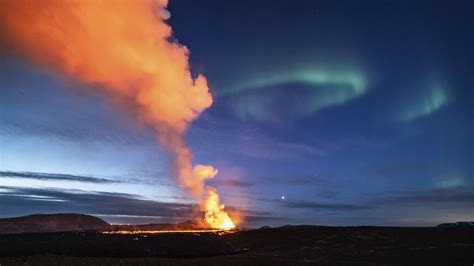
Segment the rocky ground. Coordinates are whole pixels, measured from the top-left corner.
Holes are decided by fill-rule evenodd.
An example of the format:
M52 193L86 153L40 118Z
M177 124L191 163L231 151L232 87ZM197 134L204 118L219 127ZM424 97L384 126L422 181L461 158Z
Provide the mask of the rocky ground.
M286 226L278 228L251 230L221 235L210 233L115 235L106 235L95 232L82 232L0 235L0 265L6 265L182 265L299 265L304 264L329 265L474 265L474 230L470 228L418 228L360 227Z

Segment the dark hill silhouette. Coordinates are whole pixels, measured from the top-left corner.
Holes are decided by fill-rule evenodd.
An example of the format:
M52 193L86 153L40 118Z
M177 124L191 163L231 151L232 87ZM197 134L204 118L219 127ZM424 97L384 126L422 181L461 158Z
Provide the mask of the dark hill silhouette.
M179 223L165 224L150 224L128 225L111 225L99 218L89 215L70 213L60 213L56 214L37 214L19 217L0 219L0 234L38 233L60 232L75 231L118 231L122 230L129 231L146 231L169 230L186 230L209 229L204 222L199 219L190 220Z
M31 233L53 232L72 231L106 230L111 227L108 223L94 216L71 213L61 213L59 214L37 214L19 217L0 219L0 234Z
M459 221L461 222L449 223L443 223L438 225L437 227L442 228L474 228L474 221Z

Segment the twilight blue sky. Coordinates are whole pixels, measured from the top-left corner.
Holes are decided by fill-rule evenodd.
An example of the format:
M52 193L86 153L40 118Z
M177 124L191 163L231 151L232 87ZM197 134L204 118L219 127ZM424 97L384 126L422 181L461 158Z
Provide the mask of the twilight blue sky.
M190 49L192 71L206 74L214 97L214 105L192 124L186 138L195 155L195 163L213 164L221 172L211 183L217 187L229 209L242 209L246 214L244 226L295 224L360 225L432 225L442 222L474 219L474 109L472 105L474 81L474 35L473 4L469 1L224 1L170 1L170 20L176 38ZM28 63L2 50L0 56L0 218L34 213L79 212L97 215L113 223L144 223L182 220L192 215L193 200L181 192L169 176L167 155L156 144L151 131L136 125L132 116L105 100L102 96L78 89L87 85L62 78Z

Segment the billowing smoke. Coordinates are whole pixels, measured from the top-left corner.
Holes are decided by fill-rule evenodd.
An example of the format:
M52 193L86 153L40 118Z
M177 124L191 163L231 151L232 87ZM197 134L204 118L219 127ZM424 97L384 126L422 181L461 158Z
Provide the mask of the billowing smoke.
M176 179L180 187L197 197L203 194L205 180L217 175L217 170L210 166L192 165L193 155L185 142L184 135L189 124L211 105L213 100L208 88L206 78L202 75L193 78L189 70L188 49L173 39L171 27L164 22L170 15L166 8L168 0L104 0L100 1L62 0L1 0L0 5L0 33L1 45L43 67L55 72L95 86L89 86L133 113L140 122L154 129L160 145L170 152L173 160L172 174Z

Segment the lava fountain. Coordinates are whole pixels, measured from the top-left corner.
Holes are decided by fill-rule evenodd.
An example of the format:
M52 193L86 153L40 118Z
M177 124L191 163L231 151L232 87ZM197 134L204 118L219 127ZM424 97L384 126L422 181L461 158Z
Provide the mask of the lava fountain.
M225 206L222 204L220 202L219 196L216 189L213 187L207 186L206 196L203 203L202 203L205 214L205 220L212 228L216 228L224 230L230 230L236 228L234 223L225 210Z

